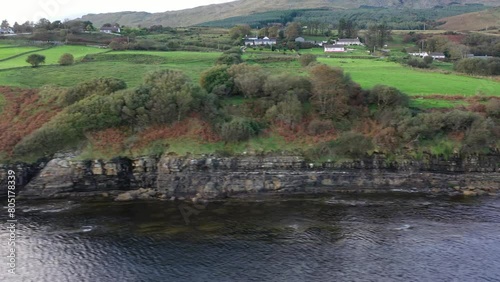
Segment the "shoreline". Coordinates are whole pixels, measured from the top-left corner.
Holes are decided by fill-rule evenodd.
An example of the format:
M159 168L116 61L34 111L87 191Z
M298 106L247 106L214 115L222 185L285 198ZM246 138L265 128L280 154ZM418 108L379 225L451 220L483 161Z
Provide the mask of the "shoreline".
M160 157L147 156L133 159L117 158L109 161L93 160L80 161L70 154L56 156L47 163L0 166L0 184L4 184L5 177L8 168L16 171L20 199L70 199L99 198L123 201L156 199L160 200L183 199L194 201L230 198L242 195L257 195L276 194L280 195L352 193L386 193L390 192L419 193L434 195L465 196L497 195L500 191L500 153L480 156L455 157L448 159L432 156L422 160L404 159L390 162L382 154L358 160L340 162L310 163L300 156L237 156L233 157L207 156L192 156L180 157L167 154Z

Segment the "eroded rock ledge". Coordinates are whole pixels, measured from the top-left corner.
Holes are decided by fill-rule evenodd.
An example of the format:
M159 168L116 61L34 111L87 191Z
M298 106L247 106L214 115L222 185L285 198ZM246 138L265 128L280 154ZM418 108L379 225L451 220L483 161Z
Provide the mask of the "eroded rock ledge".
M262 193L267 192L286 193L374 192L400 191L445 194L459 194L468 195L495 194L500 191L500 153L480 156L456 157L448 159L428 156L421 160L409 160L389 161L382 155L376 155L359 161L337 162L326 162L319 165L306 162L301 156L255 156L221 157L213 156L181 157L166 155L161 157L117 158L110 161L80 161L71 156L60 155L46 163L38 166L17 165L9 167L0 165L0 182L4 185L7 169L14 169L17 173L21 197L30 199L49 198L63 198L102 197L119 200L128 200L158 198L163 199L184 198L203 198L207 199L225 197L245 193Z

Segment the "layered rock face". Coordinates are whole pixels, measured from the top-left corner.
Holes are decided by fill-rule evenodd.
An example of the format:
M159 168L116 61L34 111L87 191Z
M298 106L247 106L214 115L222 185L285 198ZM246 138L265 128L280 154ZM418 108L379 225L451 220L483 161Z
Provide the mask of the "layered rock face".
M397 191L472 195L481 194L493 194L500 190L500 154L446 159L430 157L418 161L412 160L388 161L384 156L378 155L362 160L336 163L330 162L319 164L307 163L301 156L245 156L224 158L215 156L193 157L181 157L166 155L159 158L151 157L144 157L133 159L119 158L109 161L78 161L69 156L60 156L50 161L31 179L27 177L18 179L22 187L21 196L27 198L106 197L122 200L157 198L169 199L174 197L211 199L241 194L270 192L276 193L378 192ZM0 182L6 171L7 167L0 167ZM27 169L23 174L29 174Z

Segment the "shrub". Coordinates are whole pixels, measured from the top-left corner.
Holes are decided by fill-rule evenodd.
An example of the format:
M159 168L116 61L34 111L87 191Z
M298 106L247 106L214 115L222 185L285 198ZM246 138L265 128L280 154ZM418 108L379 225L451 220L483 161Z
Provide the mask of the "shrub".
M60 56L58 63L63 66L66 66L74 64L74 56L72 54L66 53Z
M120 51L129 49L128 48L128 43L126 42L117 41L113 40L109 45L108 47L115 51Z
M430 67L428 62L425 59L423 60L415 58L411 58L406 61L406 64L412 67L421 68L423 69L428 68ZM432 57L424 57L426 58L431 58L432 60ZM428 60L430 59L426 59Z
M468 74L475 75L500 75L500 58L491 58L487 59L473 58L466 58L459 61L455 63L454 68L456 71Z
M312 88L311 82L307 78L299 76L288 74L279 74L267 77L267 78L263 86L264 95L272 98L277 102L281 101L287 96L291 94L295 94L302 103L307 102L309 99L311 94Z
M243 61L240 54L232 53L228 54L223 54L216 60L216 64L221 65L233 65L242 63Z
M315 55L309 54L304 54L299 57L299 61L302 66L305 67L316 61L317 61L317 57Z
M235 86L239 93L243 94L246 98L252 98L265 96L265 93L263 91L263 83L266 79L267 76L263 69L259 66L250 65L244 64L240 64L231 66L228 70L229 75L234 79Z
M427 65L431 65L433 63L434 59L434 58L430 56L427 56L423 58L423 62Z
M486 111L489 116L497 118L500 118L500 99L498 99L492 98L494 99L490 99L486 105Z
M467 132L462 144L462 153L484 153L488 152L490 147L494 145L496 140L493 136L493 131L494 123L489 119L479 119L474 121L470 128Z
M316 135L321 135L323 134L332 132L334 128L333 122L330 120L313 119L309 124L307 128L307 131L309 135L318 136Z
M397 89L396 88L382 85L375 85L370 92L368 97L369 103L374 104L378 106L379 110L383 110L391 108L391 109L399 107L408 107L409 103L409 97Z
M256 122L252 120L248 119L240 118L236 118L231 121L223 124L221 130L221 136L224 141L228 142L232 142L245 141L259 134L261 130L261 126Z
M219 65L211 68L202 72L200 79L200 83L201 87L205 89L209 93L213 93L219 96L226 96L232 94L234 85L233 79L229 76L228 69L229 69L228 65Z
M116 91L123 89L127 87L126 83L122 80L114 78L99 78L84 82L79 84L69 89L66 93L64 99L64 104L69 105L73 104L87 97L94 95L107 95Z
M290 126L293 126L298 123L302 120L302 105L298 99L296 95L289 95L276 105L270 108L266 113L266 117L269 121L274 122L278 121Z
M366 137L360 133L354 132L346 132L341 135L337 140L333 142L333 152L336 154L347 157L358 158L365 156L369 151L374 149L374 145L371 139Z

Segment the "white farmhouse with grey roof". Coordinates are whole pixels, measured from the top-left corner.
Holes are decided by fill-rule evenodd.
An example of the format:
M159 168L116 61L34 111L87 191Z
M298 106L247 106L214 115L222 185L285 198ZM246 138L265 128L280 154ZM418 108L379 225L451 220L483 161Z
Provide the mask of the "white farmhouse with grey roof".
M354 45L362 45L364 44L360 42L359 38L354 38L356 39L340 39L336 41L336 45L341 45L345 46Z

